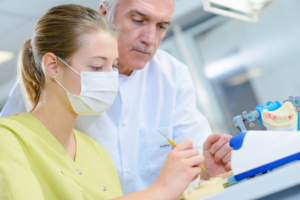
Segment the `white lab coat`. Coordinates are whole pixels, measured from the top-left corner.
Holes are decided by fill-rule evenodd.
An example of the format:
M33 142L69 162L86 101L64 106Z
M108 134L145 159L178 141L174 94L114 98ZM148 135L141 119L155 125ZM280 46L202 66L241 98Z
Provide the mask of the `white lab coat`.
M179 143L188 138L192 139L195 147L202 151L202 145L210 133L211 135L211 130L207 120L196 108L196 103L195 90L187 67L164 51L158 50L154 56L143 70L134 71L130 76L119 74L119 90L114 103L109 110L102 114L97 116L79 116L77 121L76 128L85 133L103 145L113 159L122 187L124 195L130 193L147 188L155 181L161 169L168 154L173 148L166 139L157 130L161 131L168 137L172 138L175 142ZM24 111L25 110L15 110L21 108L14 105L20 94L20 90L15 90L10 97L1 115L1 117Z

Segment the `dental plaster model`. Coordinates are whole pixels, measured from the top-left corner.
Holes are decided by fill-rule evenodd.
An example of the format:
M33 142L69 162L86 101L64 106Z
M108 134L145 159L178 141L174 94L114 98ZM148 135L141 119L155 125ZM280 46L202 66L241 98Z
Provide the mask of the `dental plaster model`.
M262 120L265 127L266 127L268 131L272 130L285 131L297 131L298 117L295 111L295 109L292 103L290 102L285 102L281 107L274 111L269 111L266 109L262 111Z
M202 184L201 185L199 189L187 190L183 193L182 197L186 200L196 200L203 197L216 193L223 190L224 189L223 184L223 179L220 177L215 177L217 178L212 178L208 181L206 181Z

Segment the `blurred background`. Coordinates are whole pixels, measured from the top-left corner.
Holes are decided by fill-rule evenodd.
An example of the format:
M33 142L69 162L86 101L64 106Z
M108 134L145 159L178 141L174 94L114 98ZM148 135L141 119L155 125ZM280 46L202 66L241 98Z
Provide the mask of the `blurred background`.
M253 24L205 12L201 0L177 0L176 10L173 16L173 21L160 48L168 52L189 67L196 88L198 109L208 118L214 132L235 135L239 133L233 125L232 118L237 115L241 115L242 111L253 111L256 105L260 104L264 106L268 101L285 100L292 95L300 95L300 80L297 75L300 71L300 23L299 0L280 0L262 12L260 15L258 24ZM100 0L53 0L49 1L33 0L0 0L0 112L3 107L17 78L17 59L19 50L25 41L30 38L35 24L40 17L50 8L57 5L70 3L83 5L98 10ZM253 129L260 129L263 127L257 126Z

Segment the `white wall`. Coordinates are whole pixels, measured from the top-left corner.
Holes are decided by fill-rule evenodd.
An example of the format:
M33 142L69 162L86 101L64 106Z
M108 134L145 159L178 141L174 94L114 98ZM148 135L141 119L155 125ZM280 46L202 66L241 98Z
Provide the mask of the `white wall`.
M214 61L217 58L221 56L227 51L235 47L239 47L243 56L244 61L249 70L254 69L260 69L264 74L251 80L252 85L256 96L259 102L263 104L270 100L277 100L281 101L287 99L291 95L300 95L300 31L300 11L299 13L300 4L300 0L280 0L272 6L265 10L260 16L260 20L258 24L251 24L236 20L231 20L210 31L205 35L198 38L198 44L207 64Z

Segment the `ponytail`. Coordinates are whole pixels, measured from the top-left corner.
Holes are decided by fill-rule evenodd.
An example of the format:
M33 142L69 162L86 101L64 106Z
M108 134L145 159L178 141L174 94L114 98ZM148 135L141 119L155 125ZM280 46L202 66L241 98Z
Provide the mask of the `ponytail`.
M107 22L104 17L97 12L89 8L78 5L68 4L70 5L62 5L51 8L44 16L40 18L35 27L31 39L27 40L20 51L19 60L19 72L21 79L22 92L27 109L30 112L36 108L42 94L47 76L42 65L43 58L46 53L50 52L67 61L71 59L72 55L79 49L82 44L84 37L89 34L103 32L108 33L117 38L117 31L111 26Z
M27 109L32 112L36 107L39 101L41 95L41 91L44 83L45 77L41 67L36 65L33 52L31 45L31 39L28 39L24 44L21 49L19 57L19 69L21 77L21 85L24 99L25 99Z

